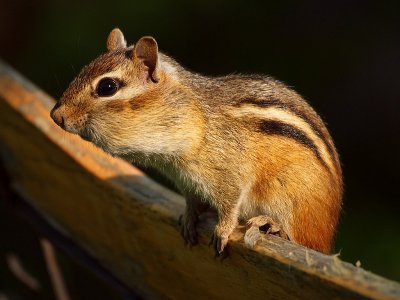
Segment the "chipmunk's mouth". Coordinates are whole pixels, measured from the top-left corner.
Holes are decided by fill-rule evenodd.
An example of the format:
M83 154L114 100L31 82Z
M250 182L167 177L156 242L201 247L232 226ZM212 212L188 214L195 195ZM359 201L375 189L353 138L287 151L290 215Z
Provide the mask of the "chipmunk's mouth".
M91 142L95 142L94 139L95 136L94 131L91 126L87 117L86 118L85 123L81 125L79 129L76 133L77 134L84 140Z
M76 134L80 136L85 139L87 139L90 137L90 133L88 129L88 118L87 114L85 114L77 118L65 118L64 122L63 123L63 129L71 133Z

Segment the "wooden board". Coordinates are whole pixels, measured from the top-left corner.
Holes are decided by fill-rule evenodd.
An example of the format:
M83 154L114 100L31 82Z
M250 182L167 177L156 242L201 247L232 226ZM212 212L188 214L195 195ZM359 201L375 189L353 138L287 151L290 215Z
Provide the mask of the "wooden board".
M363 298L400 299L400 285L341 261L338 257L325 255L275 237L267 237L252 251L243 245L241 229L237 229L230 240L230 256L224 260L216 259L208 246L213 220L207 219L200 224L200 245L190 249L185 247L179 233L178 219L184 208L183 198L151 180L140 171L124 161L111 157L78 137L64 132L53 123L49 116L54 101L0 60L0 154L13 183L13 188L45 217L50 224L72 239L99 261L118 278L145 298L152 299L281 299L358 299Z

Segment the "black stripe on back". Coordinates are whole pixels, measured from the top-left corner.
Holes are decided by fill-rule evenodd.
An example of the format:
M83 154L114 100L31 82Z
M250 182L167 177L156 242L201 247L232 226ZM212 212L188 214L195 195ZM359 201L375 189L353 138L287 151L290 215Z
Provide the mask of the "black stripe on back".
M334 149L331 143L328 141L318 125L309 118L305 113L301 111L293 104L285 103L280 100L276 98L270 97L272 98L259 100L247 99L240 101L240 103L250 104L262 107L269 107L273 106L284 109L288 110L296 115L302 119L311 126L312 129L316 134L323 142L327 147L332 159L336 161L336 157Z
M261 120L259 124L259 129L264 133L271 135L277 135L284 136L288 138L292 139L310 149L315 155L319 161L323 164L325 168L329 169L325 162L322 158L316 146L312 140L303 132L297 128L291 125L287 124L283 122L271 120Z

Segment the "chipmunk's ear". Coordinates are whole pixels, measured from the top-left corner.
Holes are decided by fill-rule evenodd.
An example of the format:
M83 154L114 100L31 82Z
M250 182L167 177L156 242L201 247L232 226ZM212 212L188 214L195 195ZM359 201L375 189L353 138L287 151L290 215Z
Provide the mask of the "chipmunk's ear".
M107 47L108 51L120 49L125 48L127 45L126 41L123 34L119 28L114 28L109 34L107 40Z
M155 39L151 37L143 37L135 44L133 54L133 59L137 59L145 65L147 74L146 74L148 79L149 77L152 81L157 82L159 81L159 72L158 51L158 47L157 43Z

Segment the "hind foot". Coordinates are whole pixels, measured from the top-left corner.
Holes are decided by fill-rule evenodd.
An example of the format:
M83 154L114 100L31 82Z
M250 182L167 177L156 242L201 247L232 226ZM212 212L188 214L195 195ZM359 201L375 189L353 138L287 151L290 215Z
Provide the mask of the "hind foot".
M262 234L269 234L276 235L282 238L290 240L288 236L285 232L280 224L276 222L270 217L265 215L254 217L247 221L247 229L244 236L244 241L246 245L250 248L254 248L257 242L262 239Z

